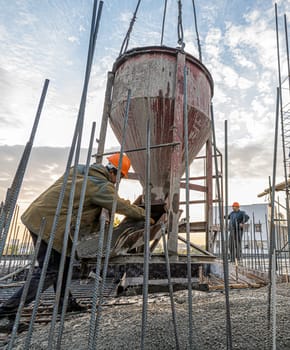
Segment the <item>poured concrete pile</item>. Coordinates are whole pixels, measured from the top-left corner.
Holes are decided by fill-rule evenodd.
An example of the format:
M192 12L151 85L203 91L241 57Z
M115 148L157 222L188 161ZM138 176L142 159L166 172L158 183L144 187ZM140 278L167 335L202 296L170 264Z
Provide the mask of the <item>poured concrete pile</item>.
M272 325L269 332L267 326L267 309L268 287L257 289L230 290L230 299L233 349L245 350L254 349L272 349ZM122 349L131 350L140 349L141 340L142 308L142 295L118 298L118 306L103 306L101 325L96 349ZM193 291L193 308L192 312L193 320L193 348L205 350L210 349L226 349L226 318L225 297L223 292L205 292ZM145 349L176 349L170 299L167 294L155 294L149 296L146 333ZM84 350L88 348L88 341L90 313L85 314L67 316L61 349L69 350L74 349ZM290 286L281 283L277 288L276 298L277 304L276 310L277 314L277 349L290 349L290 334L289 330L290 322ZM188 340L188 295L186 290L174 293L179 342L179 349L189 349ZM47 338L50 326L36 326L30 349L46 349L48 342ZM18 338L14 348L20 350L25 338L25 333L21 333Z

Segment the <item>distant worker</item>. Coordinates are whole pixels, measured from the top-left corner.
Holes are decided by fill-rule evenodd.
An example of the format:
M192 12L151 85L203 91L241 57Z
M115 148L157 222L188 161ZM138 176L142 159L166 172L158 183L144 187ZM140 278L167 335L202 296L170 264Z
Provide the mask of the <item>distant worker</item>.
M235 261L235 259L240 260L242 255L242 240L244 225L249 219L249 217L246 213L245 211L240 210L240 206L238 202L233 202L232 207L233 211L228 215L229 223L229 230L230 232L229 239L230 261Z
M35 246L41 225L42 219L45 218L46 222L37 258L38 266L33 273L26 300L26 305L33 301L36 297L37 290L43 268L46 253L61 189L64 180L64 176L62 176L33 202L20 218L29 231ZM108 163L105 167L101 164L92 164L89 169L87 185L83 207L80 227L85 227L88 233L95 232L98 226L102 208L111 211L115 195L115 186L120 155L117 153L108 157ZM53 245L44 283L43 291L52 285L56 292L56 287L61 256L71 187L73 174L73 166L70 171L58 222L53 243ZM117 202L116 212L132 219L137 220L145 220L145 213L144 209L136 205L132 204L127 200L121 199L118 195ZM0 318L7 317L12 321L15 317L20 301L24 286L23 286L0 307ZM72 216L71 227L75 225L84 178L85 165L77 165L77 172L74 203ZM59 310L60 312L63 304L67 277L70 260L75 258L71 256L72 238L70 237L66 254L66 258L62 284ZM67 312L74 311L85 311L86 307L78 303L69 291L67 307ZM121 177L127 177L129 169L131 165L129 158L125 155L123 155L121 167ZM73 236L74 232L70 232L70 236ZM151 225L155 221L151 219Z

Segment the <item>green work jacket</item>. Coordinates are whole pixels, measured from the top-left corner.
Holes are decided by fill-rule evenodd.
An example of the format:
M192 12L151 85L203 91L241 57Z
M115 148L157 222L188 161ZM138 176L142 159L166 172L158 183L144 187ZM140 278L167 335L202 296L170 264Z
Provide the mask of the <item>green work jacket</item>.
M89 233L94 232L98 226L102 208L112 211L112 206L115 195L115 188L113 183L109 179L109 171L102 165L92 164L89 169L86 191L82 213L80 229ZM39 234L42 218L46 218L46 222L42 238L47 244L50 237L59 198L64 177L62 176L52 185L36 199L31 204L21 217L23 224L31 231L37 235ZM63 204L61 209L53 242L53 248L60 253L62 252L63 241L68 210L70 190L72 184L73 168L71 168L64 196ZM131 201L122 199L118 195L116 212L130 218L138 220L145 220L145 210L129 202ZM77 174L72 217L70 227L74 229L77 215L84 177L85 166L80 164L77 168ZM72 243L71 237L68 242L67 255L70 255ZM70 235L75 233L71 230Z

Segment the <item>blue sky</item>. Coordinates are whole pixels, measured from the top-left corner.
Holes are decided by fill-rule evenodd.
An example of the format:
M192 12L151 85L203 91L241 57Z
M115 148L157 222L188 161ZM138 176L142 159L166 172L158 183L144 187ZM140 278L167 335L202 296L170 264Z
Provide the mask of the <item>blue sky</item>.
M70 146L81 95L90 29L92 1L78 0L38 0L0 0L0 165L0 199L2 199L14 173L21 155L21 148L28 140L42 88L45 78L50 79L50 85L35 141L35 146L19 200L25 205L62 173L65 165L66 148ZM197 20L204 63L211 73L214 81L214 108L218 146L223 151L224 129L224 119L228 120L230 195L230 201L236 200L246 204L256 203L263 200L255 196L268 185L268 176L272 176L274 125L277 77L277 64L274 1L267 0L239 1L235 0L203 1L196 0ZM92 123L96 120L98 133L102 112L107 72L112 66L118 55L136 5L138 0L105 0L103 10L89 90L84 130L83 147L87 147ZM164 0L142 0L131 37L129 48L147 45L158 45L160 40ZM185 50L198 58L193 18L192 0L182 1ZM177 0L168 0L167 15L165 25L164 45L177 47ZM284 12L290 20L290 4L288 0L277 1L281 34L282 72L286 76L286 66L283 31L283 20ZM107 149L118 145L111 132L108 139ZM137 185L134 195L140 190ZM125 185L124 194L128 190Z

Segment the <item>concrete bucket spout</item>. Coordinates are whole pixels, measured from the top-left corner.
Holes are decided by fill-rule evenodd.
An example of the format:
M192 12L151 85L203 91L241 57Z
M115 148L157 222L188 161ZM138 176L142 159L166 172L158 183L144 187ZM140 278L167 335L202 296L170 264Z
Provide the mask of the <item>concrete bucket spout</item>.
M168 196L171 178L173 170L180 179L185 170L184 149L184 126L183 122L184 84L184 72L187 72L187 91L188 135L189 165L210 136L210 103L213 93L213 82L210 74L204 65L192 56L181 52L177 49L164 47L143 47L128 51L117 59L113 68L114 80L111 104L110 124L117 138L121 144L128 89L131 89L131 95L125 144L125 149L131 150L146 147L146 133L147 119L150 118L151 130L151 146L162 145L170 143L178 143L177 146L160 147L151 149L151 170L152 200L162 201ZM141 184L145 185L146 151L137 151L128 153L135 171ZM175 158L171 156L175 151Z

